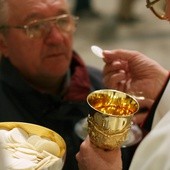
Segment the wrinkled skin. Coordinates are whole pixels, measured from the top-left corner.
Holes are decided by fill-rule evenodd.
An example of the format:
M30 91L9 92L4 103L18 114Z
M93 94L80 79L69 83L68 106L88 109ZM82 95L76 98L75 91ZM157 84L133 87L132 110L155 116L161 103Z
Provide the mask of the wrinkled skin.
M155 100L166 80L168 75L168 71L163 68L157 63L144 55L136 51L120 50L114 50L112 51L107 51L104 53L105 57L104 60L106 64L104 70L104 81L105 85L109 88L113 88L115 89L124 91L128 93L134 92L134 94L140 92L142 92L145 97L152 100Z
M147 57L143 54L136 51L134 51L118 49L119 50L105 51L104 52L104 59L105 63L104 72L104 82L106 86L106 87L123 91L130 94L138 96L142 96L146 99L144 100L138 100L140 105L140 108L146 108L150 109L154 101L157 97L167 79L168 75L168 71L162 67L155 61ZM139 124L143 122L147 115L147 111L142 114L136 114L134 118L134 121Z
M169 21L170 19L170 0L166 0L166 5L167 3L166 8L166 15Z
M79 170L121 170L122 168L121 153L120 149L115 149L111 151L105 151L97 147L91 143L89 137L87 137L85 141L81 144L79 153L77 153L76 158L78 162Z
M49 93L55 93L58 91L63 78L69 68L72 56L72 33L62 33L56 26L52 26L49 34L42 38L30 38L26 35L24 31L20 29L9 29L8 33L4 36L0 35L0 50L3 55L10 60L12 64L16 67L28 82L33 86L41 91ZM70 14L69 10L68 5L65 0L15 0L8 1L9 5L9 18L7 24L12 26L28 24L34 20L39 20L63 14Z
M141 53L140 52L127 50L118 49L116 50L108 51L104 51L104 60L105 64L104 71L104 82L107 88L112 88L123 91L130 94L138 96L144 96L147 102L142 102L141 104L145 105L146 107L150 107L150 106L157 97L167 79L168 75L168 71L161 66L160 64ZM167 5L166 6L166 16L167 20L170 20L170 0L166 0Z

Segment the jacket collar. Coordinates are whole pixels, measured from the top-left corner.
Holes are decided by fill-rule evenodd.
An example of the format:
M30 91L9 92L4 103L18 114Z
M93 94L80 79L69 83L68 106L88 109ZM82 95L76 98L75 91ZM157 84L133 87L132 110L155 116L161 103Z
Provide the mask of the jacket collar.
M65 100L78 101L82 101L86 100L87 95L89 94L91 85L90 82L89 76L85 65L81 58L78 55L78 54L73 51L72 56L72 61L70 66L70 70L67 72L65 81L63 83L64 89L65 90L60 93L62 94L56 94L57 97L62 95L62 98ZM15 90L20 93L25 94L32 93L37 92L35 93L40 93L31 86L23 77L15 67L11 64L9 60L3 57L2 56L0 67L0 81L1 81Z

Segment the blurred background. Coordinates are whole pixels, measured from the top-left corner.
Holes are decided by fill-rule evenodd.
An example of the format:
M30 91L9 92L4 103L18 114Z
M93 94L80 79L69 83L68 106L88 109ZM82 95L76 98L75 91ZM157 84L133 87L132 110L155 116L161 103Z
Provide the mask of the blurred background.
M90 49L91 45L97 45L104 49L109 49L107 50L116 49L120 49L120 48L140 51L149 57L154 59L160 63L163 66L168 69L170 68L170 23L166 21L162 21L156 18L149 9L146 8L146 4L145 0L136 0L131 11L131 18L124 20L118 17L119 10L120 6L120 0L91 0L91 10L85 10L82 12L75 11L76 5L76 0L68 0L72 9L73 13L80 16L76 33L75 34L74 44L74 48L82 57L87 64L102 69L103 65L103 60L94 56ZM123 10L128 13L130 9ZM79 0L82 1L87 1L85 0Z

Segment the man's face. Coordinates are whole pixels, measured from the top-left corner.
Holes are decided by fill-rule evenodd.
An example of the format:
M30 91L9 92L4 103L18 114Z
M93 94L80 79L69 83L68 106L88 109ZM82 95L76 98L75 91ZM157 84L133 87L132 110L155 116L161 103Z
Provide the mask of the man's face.
M72 47L72 33L64 33L57 29L53 24L49 33L45 37L41 38L32 38L28 37L22 29L9 29L9 33L5 37L5 43L6 47L5 51L6 55L14 66L29 80L34 80L38 81L38 79L48 78L49 80L54 79L61 78L67 71L70 64L71 59ZM10 8L9 19L8 24L14 26L18 25L26 25L34 20L39 20L63 14L68 13L68 7L64 0L9 0Z

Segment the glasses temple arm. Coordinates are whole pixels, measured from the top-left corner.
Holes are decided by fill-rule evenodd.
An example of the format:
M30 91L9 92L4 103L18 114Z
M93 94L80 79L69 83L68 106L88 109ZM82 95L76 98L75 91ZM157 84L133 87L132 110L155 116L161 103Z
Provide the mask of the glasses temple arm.
M153 7L151 6L158 2L161 0L156 0L152 2L147 1L147 3L146 7L148 8Z

